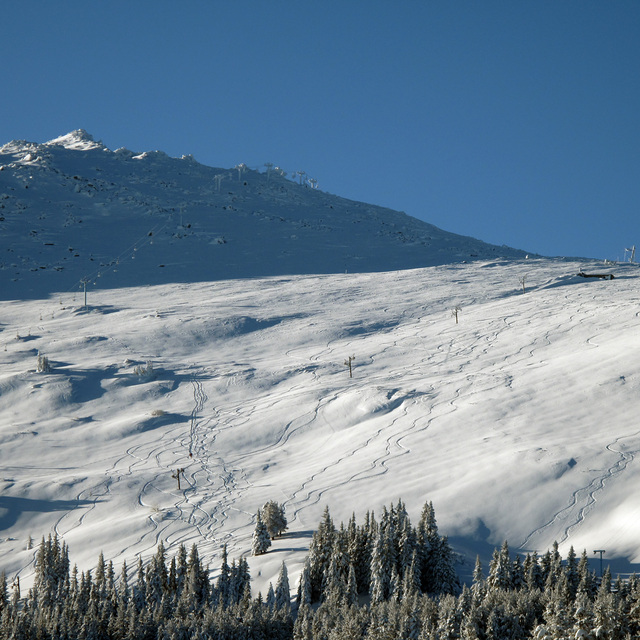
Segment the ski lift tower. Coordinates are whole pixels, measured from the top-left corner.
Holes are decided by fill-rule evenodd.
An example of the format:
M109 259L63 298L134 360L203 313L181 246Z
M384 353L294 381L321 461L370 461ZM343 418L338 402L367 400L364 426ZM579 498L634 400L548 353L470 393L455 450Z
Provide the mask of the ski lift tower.
M630 253L629 262L632 263L635 261L635 244L634 246L633 244L631 248L625 248L625 260L626 262L627 253Z

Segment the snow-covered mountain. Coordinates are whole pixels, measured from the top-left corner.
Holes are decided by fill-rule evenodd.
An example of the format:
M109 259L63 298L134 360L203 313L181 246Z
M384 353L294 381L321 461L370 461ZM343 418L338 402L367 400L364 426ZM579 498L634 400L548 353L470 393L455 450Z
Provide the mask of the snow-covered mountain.
M263 167L261 172L241 167L225 170L203 166L190 157L172 158L161 152L134 153L123 148L112 152L81 129L41 145L17 140L0 147L0 226L3 240L0 255L1 296L22 298L47 292L73 290L85 278L91 287L107 288L173 282L199 282L245 277L301 274L388 271L504 256L523 257L523 252L448 233L402 213L333 196L282 176L280 169Z
M415 523L425 502L432 499L440 526L464 561L459 571L469 574L477 552L485 557L506 538L512 549L545 551L556 539L562 551L604 549L615 570L633 570L640 557L636 455L640 448L640 428L635 424L640 384L637 266L534 258L443 232L399 213L337 198L274 174L209 169L190 159L108 150L81 131L40 146L15 141L1 148L2 249L0 327L0 569L29 583L34 555L27 542L55 530L70 545L72 562L92 568L100 551L117 564L150 555L160 539L171 553L179 543L197 542L202 556L216 568L225 542L232 558L249 552L257 509L272 499L284 504L290 530L263 556L249 559L255 584L264 593L285 559L294 589L313 530L327 504L336 522L403 499ZM577 276L580 272L615 275L613 280ZM79 285L87 277L87 306ZM353 355L353 378L344 364Z

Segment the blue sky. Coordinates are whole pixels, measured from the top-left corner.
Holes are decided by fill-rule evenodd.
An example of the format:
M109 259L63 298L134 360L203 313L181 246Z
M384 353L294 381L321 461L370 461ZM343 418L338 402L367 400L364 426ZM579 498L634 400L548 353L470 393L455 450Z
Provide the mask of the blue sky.
M401 210L447 230L543 254L623 259L625 248L640 242L637 223L640 199L640 2L575 0L433 1L251 1L242 2L141 0L122 2L27 0L2 4L0 49L4 93L0 110L0 144L16 138L42 142L81 127L112 149L124 146L136 151L159 149L175 156L191 153L200 163L227 168L241 162L256 168L270 161L289 171L306 170L324 191Z

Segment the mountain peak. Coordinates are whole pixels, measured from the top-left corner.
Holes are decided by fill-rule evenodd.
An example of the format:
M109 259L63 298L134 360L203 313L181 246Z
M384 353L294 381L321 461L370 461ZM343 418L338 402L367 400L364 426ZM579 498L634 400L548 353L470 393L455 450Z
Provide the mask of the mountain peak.
M0 148L0 163L3 167L0 195L0 229L7 248L0 258L0 299L23 299L26 294L42 296L76 287L88 279L105 289L187 281L195 282L286 275L393 271L482 259L523 258L525 252L487 244L472 238L449 233L400 212L335 196L277 176L239 169L226 171L170 157L159 151L137 154L127 151L112 152L81 128L43 144L16 141Z
M94 140L93 136L83 129L78 129L47 142L46 145L55 145L64 147L68 149L85 150L104 147L101 143Z

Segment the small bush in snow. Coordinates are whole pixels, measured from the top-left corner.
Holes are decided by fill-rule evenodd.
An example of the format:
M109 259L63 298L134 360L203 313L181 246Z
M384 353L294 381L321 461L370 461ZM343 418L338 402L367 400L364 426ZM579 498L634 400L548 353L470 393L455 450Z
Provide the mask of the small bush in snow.
M37 361L37 369L36 369L38 373L47 373L51 371L51 367L47 357L40 354L39 353Z
M134 374L139 375L137 376L149 378L153 377L154 373L153 365L151 361L147 361L146 365L137 365L134 369Z

